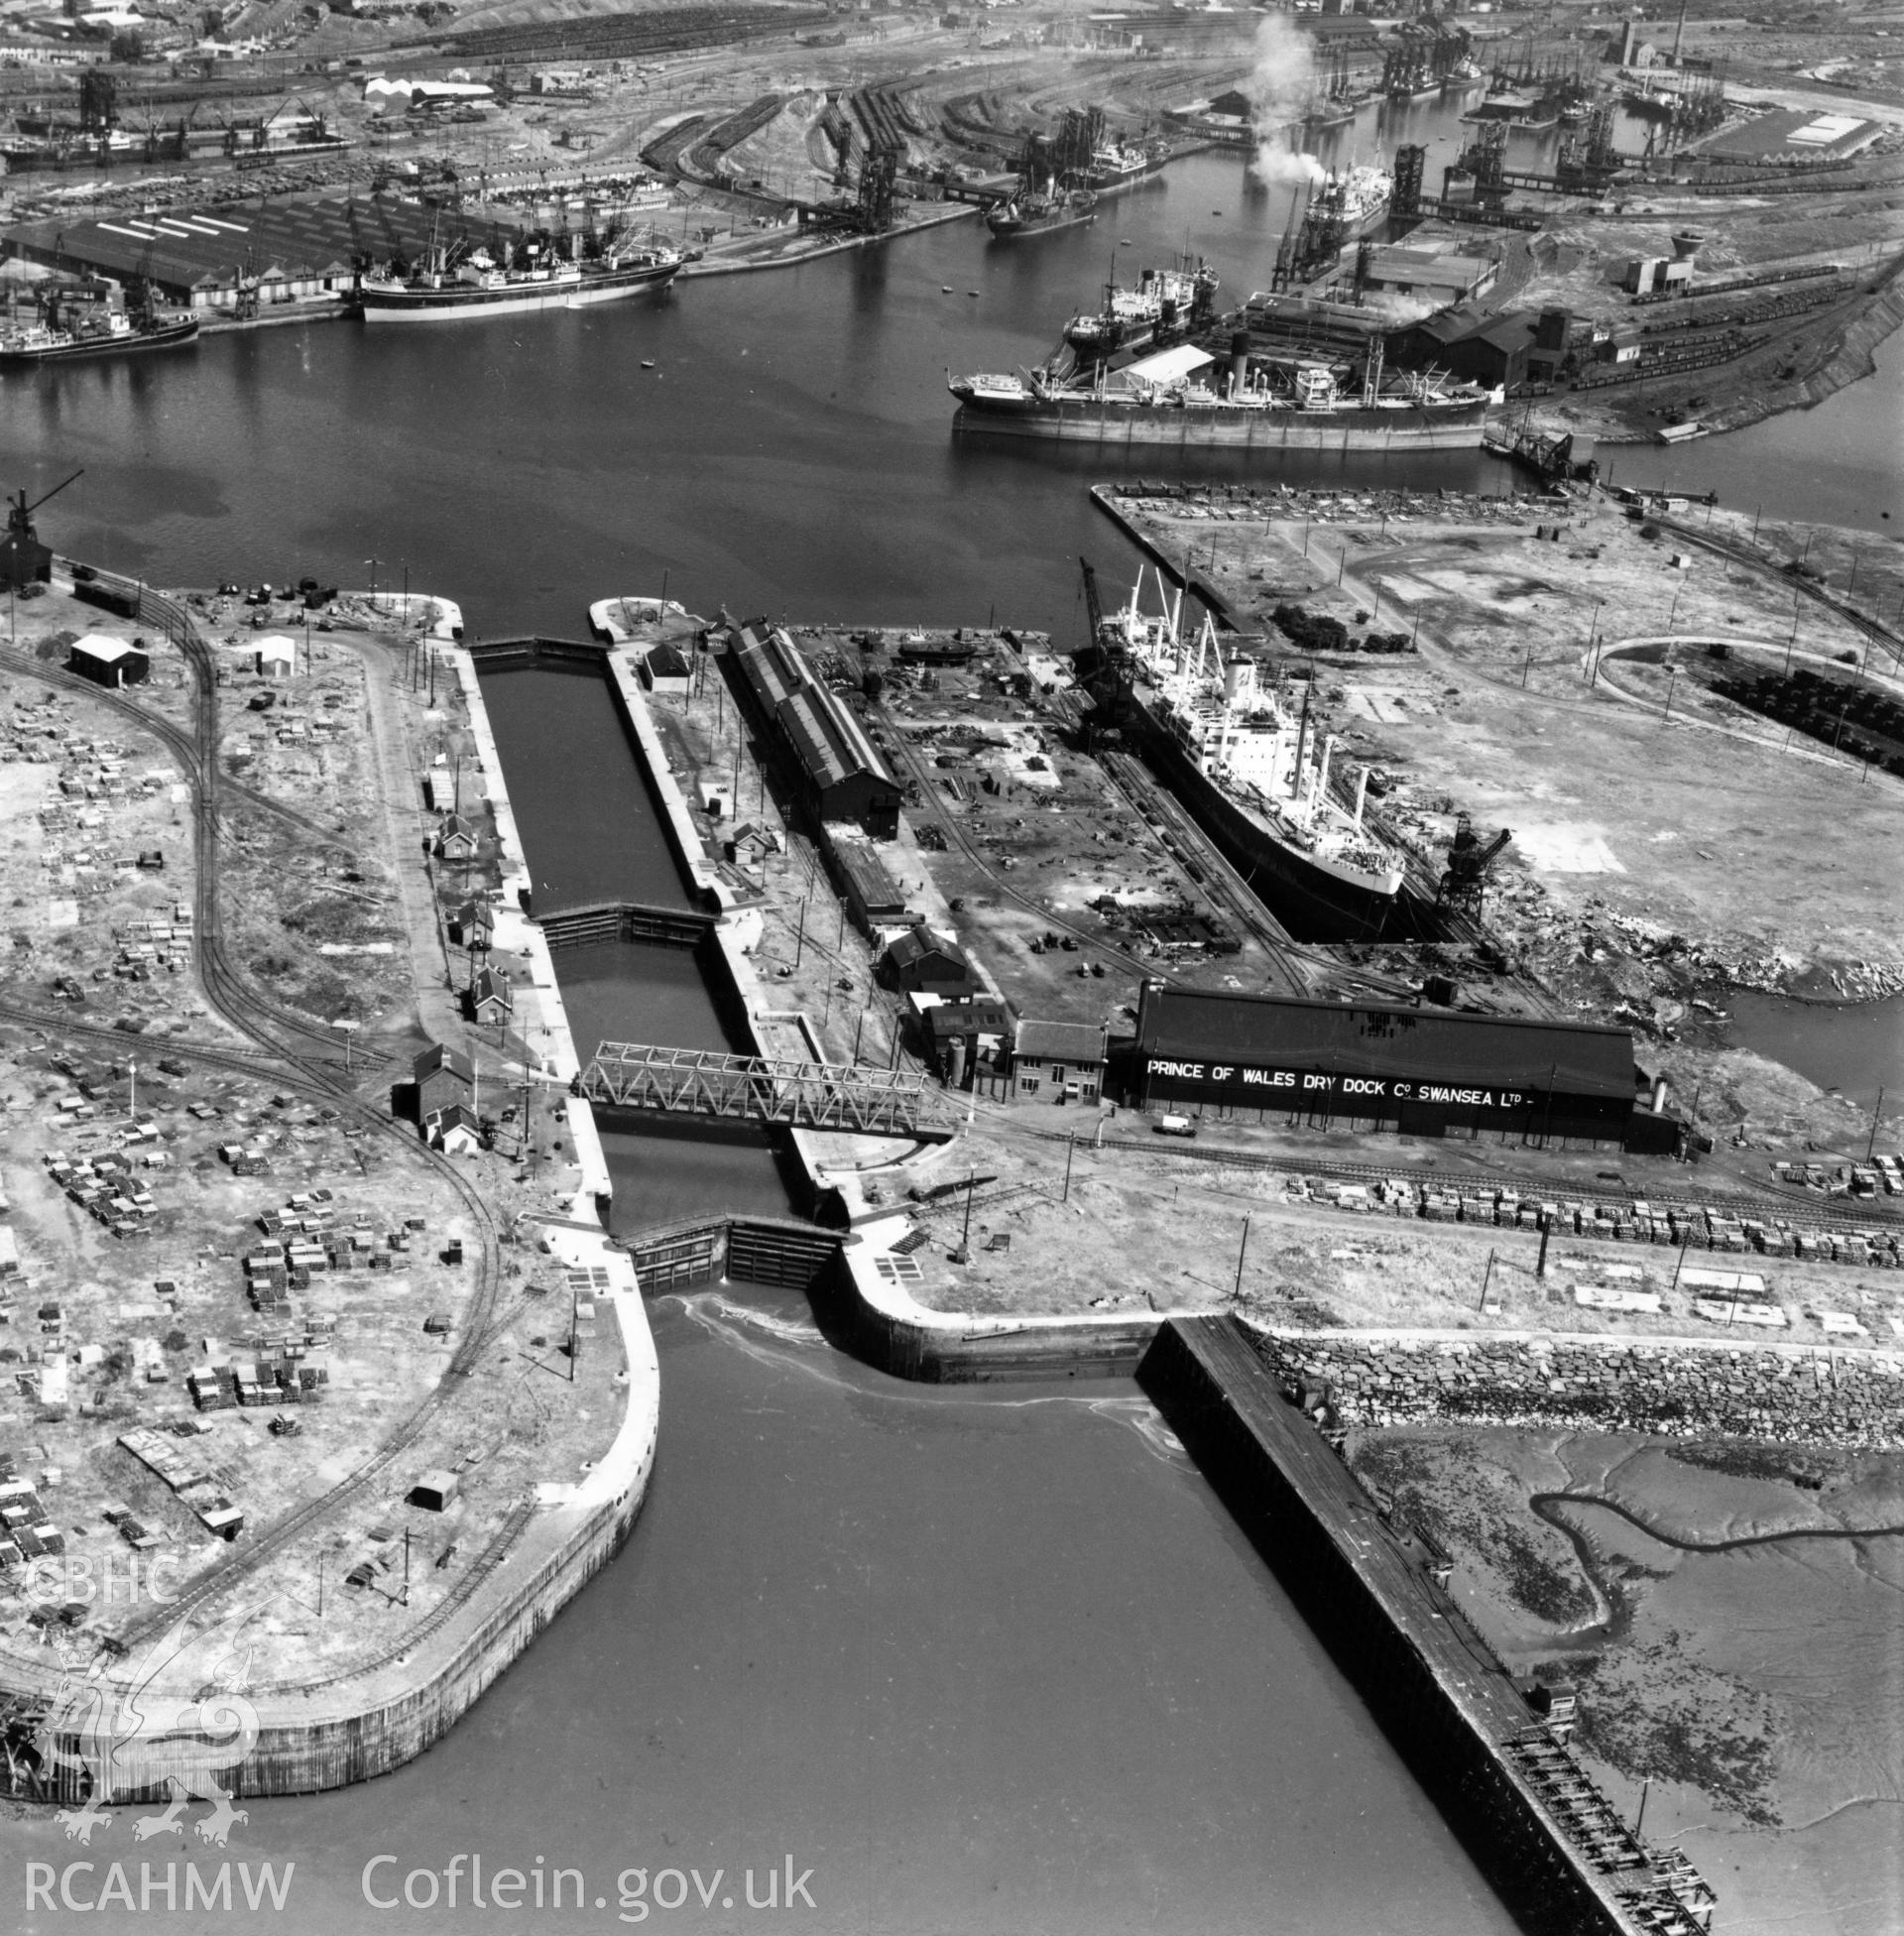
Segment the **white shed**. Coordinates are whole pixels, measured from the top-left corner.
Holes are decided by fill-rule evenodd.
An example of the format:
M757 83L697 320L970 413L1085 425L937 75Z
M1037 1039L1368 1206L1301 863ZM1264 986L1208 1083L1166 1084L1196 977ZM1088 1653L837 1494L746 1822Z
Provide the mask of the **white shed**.
M254 667L259 674L269 679L284 679L295 675L297 664L297 647L291 639L281 635L269 635L255 642Z

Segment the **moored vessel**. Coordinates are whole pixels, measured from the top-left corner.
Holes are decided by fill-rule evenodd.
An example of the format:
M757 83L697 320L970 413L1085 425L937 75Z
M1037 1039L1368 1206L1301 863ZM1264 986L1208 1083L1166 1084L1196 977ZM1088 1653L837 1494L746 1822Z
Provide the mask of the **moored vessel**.
M1015 191L987 210L986 221L992 236L1000 240L1018 239L1095 220L1097 194L1090 189L1054 186Z
M195 339L200 330L199 318L189 315L167 315L149 308L134 314L112 311L63 321L52 310L44 319L0 334L0 368L18 368L179 347Z
M1345 170L1329 170L1311 195L1305 219L1312 223L1325 221L1338 228L1345 241L1371 231L1387 216L1392 190L1392 178L1382 169L1358 164Z
M356 298L367 321L425 321L518 314L552 308L572 308L625 300L664 288L694 255L658 237L623 237L598 246L585 237L573 237L565 248L551 239L532 239L491 252L488 248L432 247L418 265L394 265L360 277Z
M1383 373L1379 351L1371 351L1356 382L1356 367L1299 351L1252 352L1247 332L1237 332L1227 365L1208 349L1186 342L1110 370L1100 366L1083 375L1062 375L1055 367L948 379L959 405L954 427L963 432L1139 447L1206 448L1250 451L1475 448L1484 441L1488 393L1433 372Z
M1056 139L1036 134L1028 135L1019 154L1014 187L1002 199L987 207L987 225L995 240L1016 239L1079 224L1094 218L1098 196L1086 183L1090 126L1071 117Z
M1143 269L1133 289L1107 282L1103 307L1073 316L1065 326L1064 339L1082 358L1103 359L1117 351L1140 348L1162 333L1206 320L1219 283L1215 272L1199 262L1195 268Z
M1160 137L1148 137L1127 142L1108 141L1094 151L1086 177L1087 185L1101 193L1115 193L1153 175L1163 168L1172 155L1169 143Z

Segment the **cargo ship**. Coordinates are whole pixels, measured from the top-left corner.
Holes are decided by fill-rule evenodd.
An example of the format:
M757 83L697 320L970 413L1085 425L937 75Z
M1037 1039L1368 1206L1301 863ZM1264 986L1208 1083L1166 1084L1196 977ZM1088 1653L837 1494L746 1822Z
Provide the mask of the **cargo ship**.
M993 237L1000 240L1025 238L1094 220L1098 198L1094 190L1049 184L1041 187L1022 185L987 211L986 222Z
M1344 240L1355 239L1376 227L1387 215L1392 191L1392 177L1378 168L1359 164L1344 171L1330 170L1316 186L1305 214L1305 223L1325 222L1339 226Z
M1406 875L1402 856L1364 822L1368 770L1361 769L1352 804L1338 796L1331 780L1337 740L1311 731L1309 686L1298 710L1248 656L1225 657L1208 616L1193 641L1182 636L1182 592L1173 601L1160 571L1156 573L1161 612L1149 616L1141 608L1145 566L1126 608L1100 620L1096 649L1081 667L1088 691L1130 734L1199 824L1284 922L1319 938L1374 938L1387 922Z
M1051 368L947 379L958 404L955 430L1126 447L1212 448L1252 452L1475 448L1484 442L1488 394L1435 372L1382 374L1378 342L1355 383L1355 366L1332 363L1302 352L1251 353L1247 332L1239 332L1225 368L1211 351L1189 343L1153 353L1113 371L1100 367L1082 376L1060 376Z
M178 347L193 340L199 334L200 322L194 315L137 318L115 311L94 320L80 320L67 327L52 318L0 334L0 369L26 367Z
M1086 177L1087 185L1101 193L1113 194L1156 174L1171 160L1171 145L1162 138L1152 137L1132 142L1109 142L1094 150Z
M656 237L616 243L593 255L583 253L586 243L575 241L566 256L554 242L532 240L494 256L486 247L467 252L432 246L421 263L405 271L392 267L360 277L356 297L366 321L434 321L579 307L625 300L663 289L694 255Z
M1142 270L1135 288L1126 289L1113 282L1106 283L1103 308L1073 316L1064 328L1064 341L1083 358L1102 359L1118 351L1143 347L1159 332L1207 318L1218 285L1217 274L1199 262L1195 269Z

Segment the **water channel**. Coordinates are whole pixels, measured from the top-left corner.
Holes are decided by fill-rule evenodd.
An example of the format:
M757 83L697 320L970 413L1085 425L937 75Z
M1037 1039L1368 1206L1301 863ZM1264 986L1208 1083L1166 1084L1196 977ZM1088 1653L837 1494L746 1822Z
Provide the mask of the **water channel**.
M369 1787L253 1808L229 1855L298 1864L286 1930L612 1924L621 1869L725 1871L735 1905L651 1912L663 1927L738 1930L783 1918L823 1932L1344 1930L1488 1936L1508 1921L1300 1620L1130 1387L936 1391L898 1385L833 1354L796 1298L708 1292L654 1306L664 1389L661 1462L631 1545L439 1748ZM657 305L373 336L344 323L209 340L187 355L0 385L0 421L20 484L88 469L46 532L61 548L176 583L261 577L413 583L460 598L472 633L579 635L590 598L667 588L691 607L836 618L1075 626L1077 552L1130 563L1083 493L1097 459L954 441L943 369L1008 368L1040 356L1116 260L1125 275L1187 246L1213 258L1232 293L1263 285L1288 202L1249 184L1235 156L1205 155L1119 204L1095 226L1001 251L971 222L779 275L690 284ZM518 672L495 722L538 894L658 899L671 864L606 695L573 673ZM576 1034L726 1045L729 1030L689 955L605 947L557 959ZM709 1204L785 1209L783 1184L765 1144L629 1134L610 1150L622 1226ZM373 1855L439 1871L455 1853L584 1871L590 1908L488 1917L366 1907L358 1876ZM1505 489L1508 475L1477 454L1299 459L1278 476ZM737 1876L793 1859L818 1906L790 1917L747 1911ZM1762 456L1767 507L1797 516L1826 502L1815 477ZM64 1862L71 1849L43 1817L8 1828L17 1859ZM1679 483L1704 486L1721 445L1660 454ZM1434 107L1379 135L1453 141L1453 109ZM1374 117L1341 139L1373 156Z

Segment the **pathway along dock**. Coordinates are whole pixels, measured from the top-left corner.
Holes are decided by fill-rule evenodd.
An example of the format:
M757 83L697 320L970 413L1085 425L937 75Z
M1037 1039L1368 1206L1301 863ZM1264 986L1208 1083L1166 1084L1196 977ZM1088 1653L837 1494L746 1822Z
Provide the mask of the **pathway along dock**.
M1642 1846L1566 1749L1569 1727L1537 1717L1434 1577L1440 1556L1381 1516L1327 1438L1284 1396L1274 1376L1233 1318L1201 1317L1166 1321L1138 1367L1138 1379L1239 1523L1315 1629L1510 1909L1539 1936L1701 1936L1711 1928L1715 1893L1683 1856Z

